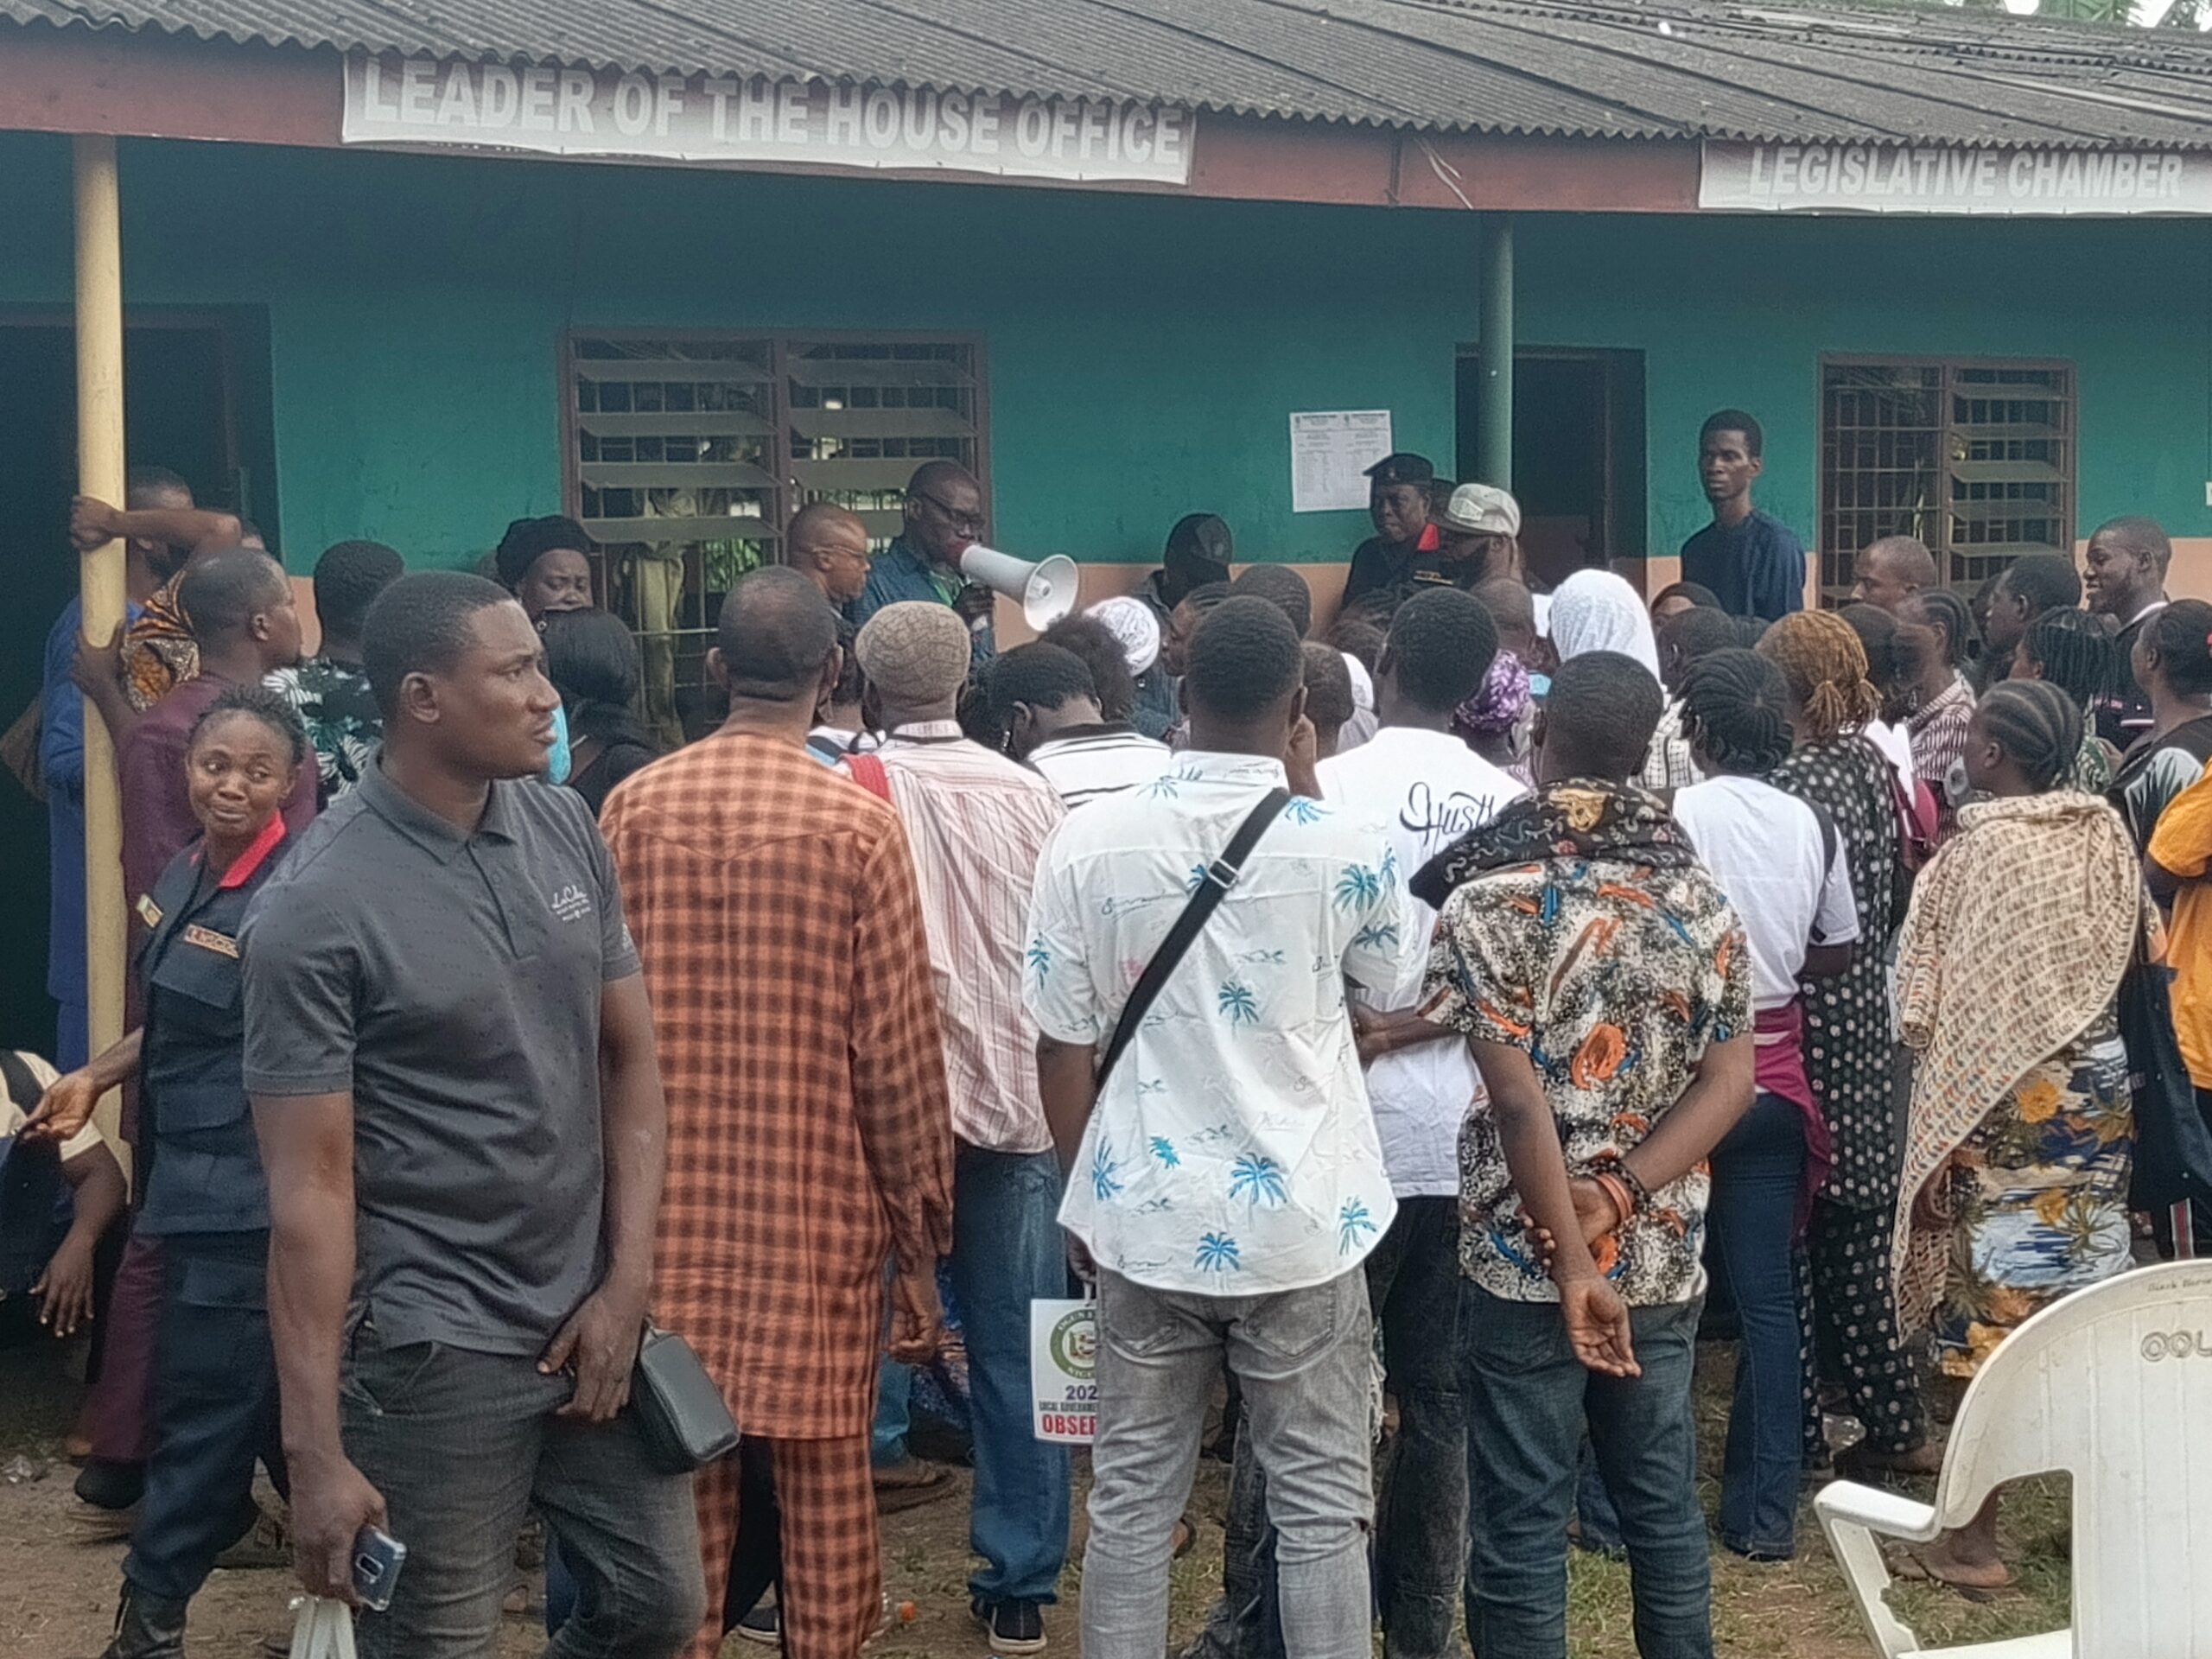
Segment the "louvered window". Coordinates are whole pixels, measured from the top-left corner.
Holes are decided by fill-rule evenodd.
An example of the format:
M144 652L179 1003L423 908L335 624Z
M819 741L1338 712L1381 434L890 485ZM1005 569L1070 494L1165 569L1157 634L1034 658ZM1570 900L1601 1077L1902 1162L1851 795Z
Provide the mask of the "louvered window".
M1840 603L1848 597L1855 555L1871 542L1895 533L1916 536L1930 546L1948 585L1970 589L2021 556L2043 552L2072 553L2075 502L2075 379L2069 365L2008 361L1827 358L1822 363L1821 582L1826 602Z
M582 523L601 545L601 594L637 632L645 662L647 715L666 741L697 734L720 718L703 664L723 595L743 572L783 557L781 529L803 504L828 499L860 512L878 550L898 534L904 486L925 460L952 459L984 477L986 424L981 345L972 340L898 336L672 335L579 331L567 341L568 495Z

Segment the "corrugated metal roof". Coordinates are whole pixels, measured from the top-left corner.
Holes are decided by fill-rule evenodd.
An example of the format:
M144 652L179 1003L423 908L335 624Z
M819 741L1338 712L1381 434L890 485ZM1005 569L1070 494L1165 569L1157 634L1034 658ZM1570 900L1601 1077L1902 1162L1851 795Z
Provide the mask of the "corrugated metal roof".
M1141 98L1243 114L1426 130L1589 137L2212 148L2212 41L2190 34L2059 23L1937 7L1855 10L1710 0L0 0L0 18L68 26L151 30L245 42L539 60L658 72L797 76L1003 93Z

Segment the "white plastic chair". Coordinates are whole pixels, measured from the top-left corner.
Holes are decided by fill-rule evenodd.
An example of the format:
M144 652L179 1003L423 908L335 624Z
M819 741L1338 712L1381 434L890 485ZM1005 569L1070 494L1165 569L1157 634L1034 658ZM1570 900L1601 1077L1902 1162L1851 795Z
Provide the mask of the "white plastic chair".
M2035 1315L2003 1343L1970 1384L1953 1428L1932 1505L1851 1482L1834 1482L1817 1494L1814 1506L1883 1659L2212 1659L2212 1258L2138 1269L2070 1296ZM1969 1521L1996 1487L2018 1478L2064 1470L2072 1477L2072 1626L2044 1635L1961 1647L1925 1649L1885 1601L1891 1578L1874 1534L1923 1543Z

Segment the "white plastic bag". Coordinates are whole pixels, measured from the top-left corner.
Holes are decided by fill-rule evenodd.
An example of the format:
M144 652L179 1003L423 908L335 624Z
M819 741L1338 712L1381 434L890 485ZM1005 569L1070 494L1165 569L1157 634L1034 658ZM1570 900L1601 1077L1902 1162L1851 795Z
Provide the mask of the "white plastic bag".
M290 1659L356 1659L353 1615L344 1602L331 1599L302 1597L296 1599L296 1618L290 1650Z
M1080 1300L1038 1299L1032 1301L1032 1365L1035 1437L1043 1441L1088 1445L1095 1436L1097 1394L1096 1375L1097 1301L1087 1298Z

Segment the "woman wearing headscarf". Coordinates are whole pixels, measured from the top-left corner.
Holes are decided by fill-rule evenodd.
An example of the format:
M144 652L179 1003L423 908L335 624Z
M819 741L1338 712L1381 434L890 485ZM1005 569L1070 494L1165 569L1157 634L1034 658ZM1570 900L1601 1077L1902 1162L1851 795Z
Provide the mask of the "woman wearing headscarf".
M1931 1330L1943 1375L1968 1380L2013 1328L2062 1296L2127 1269L2133 1257L2127 1199L2134 1136L2127 1062L2115 1022L2115 994L2139 942L2155 950L2133 842L2107 803L2063 784L2080 747L2083 713L2050 683L2013 680L1992 688L1971 720L1964 762L1980 799L1961 809L1959 832L1920 876L1903 934L1899 984L1905 1039L1916 1055L1892 1260L1902 1327ZM1967 1527L1943 1535L1923 1557L1934 1576L1969 1589L1998 1588L2010 1577L1996 1551L1994 1496Z
M1630 657L1659 679L1659 660L1651 622L1642 599L1624 579L1604 569L1580 569L1561 582L1550 597L1548 632L1560 663L1594 651L1613 652Z
M1885 951L1899 909L1900 846L1893 770L1863 731L1880 709L1858 634L1834 612L1800 612L1781 619L1764 636L1757 651L1783 672L1794 748L1769 781L1824 812L1835 826L1847 855L1858 912L1858 940L1841 974L1802 982L1806 1075L1831 1139L1832 1165L1815 1198L1806 1235L1815 1366L1807 1374L1804 1402L1807 1467L1828 1462L1816 1380L1823 1372L1840 1378L1866 1434L1851 1457L1862 1468L1932 1469L1936 1465L1910 1363L1901 1349L1892 1309L1889 1270L1890 1231L1897 1198L1897 1136L1895 1059Z
M1529 672L1512 652L1500 649L1476 695L1461 703L1453 713L1452 728L1471 749L1529 787L1534 787L1529 746L1534 708Z

